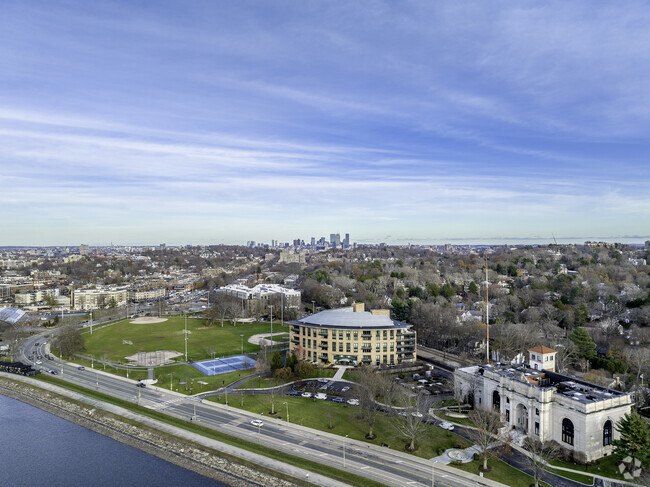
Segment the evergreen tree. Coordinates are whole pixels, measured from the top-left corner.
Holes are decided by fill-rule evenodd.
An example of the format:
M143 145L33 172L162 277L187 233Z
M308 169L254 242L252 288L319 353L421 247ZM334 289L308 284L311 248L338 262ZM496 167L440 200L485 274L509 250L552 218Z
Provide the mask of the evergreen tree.
M271 369L274 370L282 368L284 366L282 358L281 353L277 351L275 352L274 352L271 358L270 365Z
M616 425L616 429L621 435L619 439L613 441L615 448L615 454L622 458L630 456L639 460L644 467L650 466L650 428L644 419L637 413L633 411L620 419Z
M583 327L576 327L573 331L569 337L578 349L578 354L580 357L590 359L595 358L596 354L595 353L596 346L593 340L586 329Z
M470 294L478 294L478 288L477 284L473 281L471 281L469 285L469 286L468 290Z

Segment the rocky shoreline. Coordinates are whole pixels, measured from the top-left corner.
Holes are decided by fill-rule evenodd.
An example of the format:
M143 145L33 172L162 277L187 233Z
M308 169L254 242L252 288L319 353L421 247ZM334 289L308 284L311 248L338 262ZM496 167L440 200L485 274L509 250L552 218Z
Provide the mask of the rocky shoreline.
M201 447L149 428L136 426L120 419L119 417L101 410L89 408L43 390L0 377L0 394L23 402L130 446L134 447L171 463L232 486L265 486L292 487L296 484L236 462L231 458L225 458L210 449Z

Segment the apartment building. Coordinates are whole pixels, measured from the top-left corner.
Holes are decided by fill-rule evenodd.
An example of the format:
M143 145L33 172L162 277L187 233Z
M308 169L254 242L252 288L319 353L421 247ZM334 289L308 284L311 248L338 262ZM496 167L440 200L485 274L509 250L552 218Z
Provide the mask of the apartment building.
M388 310L373 310L367 313L362 302L351 307L334 310L327 310L290 322L290 351L294 353L301 359L314 362L357 365L362 364L398 364L416 361L416 334L409 325L391 319Z
M72 295L71 308L75 310L88 310L105 308L110 307L112 302L117 306L125 306L128 298L128 287L102 287L94 289L78 289L73 291Z

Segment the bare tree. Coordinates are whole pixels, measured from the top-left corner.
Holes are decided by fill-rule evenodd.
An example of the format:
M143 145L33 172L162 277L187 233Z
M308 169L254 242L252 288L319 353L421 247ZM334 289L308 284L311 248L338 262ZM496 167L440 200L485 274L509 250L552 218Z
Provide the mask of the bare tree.
M496 411L489 409L476 409L469 412L469 417L475 425L475 429L468 429L471 440L481 448L481 457L483 461L482 470L488 471L488 457L495 456L499 448L509 442L509 438L499 433L503 424L500 416Z
M420 392L413 397L409 391L402 389L397 400L400 407L400 414L394 416L393 424L398 434L407 440L408 444L406 447L408 451L415 451L417 448L417 441L423 436L427 429L427 424L422 421L422 418L427 415L432 402L431 397L425 395Z
M379 411L379 406L377 399L383 392L386 388L386 379L381 375L368 367L360 370L359 387L359 397L361 414L368 424L369 430L366 436L367 439L373 439L377 436L374 433L374 426L376 421L376 417Z
M548 441L543 443L539 440L529 437L524 439L523 447L529 454L527 460L532 469L535 487L538 487L546 464L552 459L557 457L560 451L560 448L558 444L552 441Z
M229 304L227 310L227 315L235 327L238 321L244 316L244 311L240 302L238 301L234 301Z

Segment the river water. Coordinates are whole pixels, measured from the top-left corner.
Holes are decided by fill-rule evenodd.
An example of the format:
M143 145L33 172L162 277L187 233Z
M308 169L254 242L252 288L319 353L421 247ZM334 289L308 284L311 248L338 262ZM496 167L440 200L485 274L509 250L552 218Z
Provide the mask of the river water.
M226 485L170 463L31 406L7 397L0 395L0 487L22 486L67 487L81 486L104 487L152 486L159 487L175 486L190 487L225 487Z

